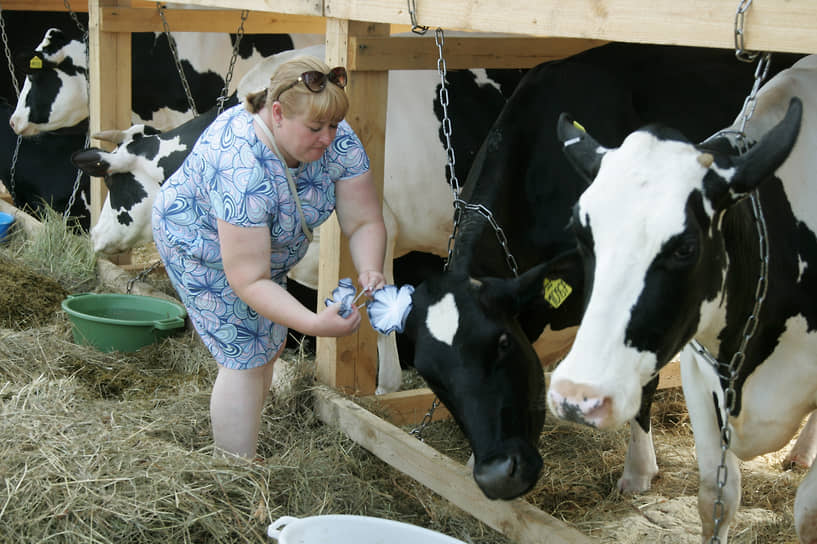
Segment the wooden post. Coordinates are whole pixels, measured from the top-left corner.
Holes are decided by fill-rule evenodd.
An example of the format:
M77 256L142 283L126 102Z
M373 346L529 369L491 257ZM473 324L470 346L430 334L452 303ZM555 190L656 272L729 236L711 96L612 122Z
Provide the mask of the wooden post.
M316 358L318 380L328 385L347 391L365 395L373 393L376 387L377 365L377 333L372 329L364 312L363 321L356 334L339 338L318 338ZM352 71L349 76L347 91L351 104L346 118L361 140L368 153L377 188L382 200L388 75L386 71ZM348 241L342 234L334 216L320 227L320 253L318 299L319 303L329 296L341 277L351 277L356 284L357 276L348 247ZM389 36L389 24L369 24L329 18L326 29L326 61L330 66L347 65L349 56L349 36Z
M108 129L129 127L131 123L131 36L129 32L114 33L102 31L99 16L101 7L130 6L130 0L89 0L89 74L90 95L89 114L89 130L91 134ZM96 224L108 191L101 178L91 178L91 223ZM95 140L91 144L102 148L102 142Z

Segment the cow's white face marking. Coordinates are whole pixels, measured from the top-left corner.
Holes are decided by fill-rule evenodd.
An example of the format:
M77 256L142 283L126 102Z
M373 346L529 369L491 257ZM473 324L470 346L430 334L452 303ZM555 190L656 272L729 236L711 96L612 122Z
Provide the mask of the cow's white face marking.
M429 306L426 319L426 326L432 336L439 341L451 346L459 325L458 311L454 297L451 293L447 293L441 300L434 304Z
M696 158L701 154L691 144L660 139L648 132L640 131L627 137L621 147L608 152L603 159L599 174L579 200L578 217L583 226L591 228L596 265L592 294L572 349L553 374L552 384L562 381L589 385L599 394L612 398L611 426L621 425L636 414L639 408L641 387L652 377L656 363L655 354L640 351L627 344L626 332L632 318L631 312L644 290L647 271L666 242L685 230L687 200L692 192L700 189L706 169Z

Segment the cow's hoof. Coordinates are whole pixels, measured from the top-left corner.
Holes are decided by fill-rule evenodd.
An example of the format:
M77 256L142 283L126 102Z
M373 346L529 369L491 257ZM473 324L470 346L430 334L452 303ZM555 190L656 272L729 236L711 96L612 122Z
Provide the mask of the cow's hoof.
M617 487L620 492L626 494L637 494L647 492L651 487L652 476L644 475L646 476L622 476L617 483Z

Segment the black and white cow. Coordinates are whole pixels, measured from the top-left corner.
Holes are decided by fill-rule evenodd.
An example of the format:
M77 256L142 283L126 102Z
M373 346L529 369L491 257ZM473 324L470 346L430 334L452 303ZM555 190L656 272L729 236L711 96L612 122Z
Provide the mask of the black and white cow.
M150 206L136 206L132 205L154 197L159 185L155 180L164 180L177 170L202 132L215 118L218 113L218 106L213 106L210 110L169 131L162 132L142 124L135 125L124 131L112 131L95 135L98 139L110 141L119 145L111 153L94 147L74 152L71 159L73 164L89 175L103 178L108 190L104 214L115 215L115 221L124 224L150 224ZM225 104L226 108L238 103L235 92ZM114 218L103 215L93 229L99 228L100 223Z
M553 374L547 404L558 416L602 428L615 428L630 419L641 406L641 388L651 380L672 355L682 349L682 382L695 438L700 477L699 502L704 542L714 535L714 509L719 480L725 480L718 537L723 543L740 500L740 460L780 449L792 438L803 418L817 407L817 192L815 186L817 135L817 56L809 56L769 81L758 93L756 110L745 128L751 149L742 155L735 151L734 136L727 133L695 145L681 131L654 125L635 131L616 148L603 147L565 120L559 125L560 138L582 172L594 181L577 202L572 221L588 286L585 314L571 351ZM812 468L799 487L794 505L796 528L801 542L817 542L817 475ZM724 471L720 467L722 426L728 403L733 406L728 422L731 438ZM756 195L762 213L754 214L751 195ZM739 363L729 368L737 351ZM740 118L729 129L739 130ZM731 383L734 395L724 393Z
M4 153L0 155L0 175L14 197L16 206L36 209L45 201L61 213L75 189L77 176L82 175L71 213L86 231L90 226L89 195L89 178L71 165L71 153L86 147L88 109L86 48L81 39L81 33L67 13L2 12L13 55L18 58L16 74L25 76L15 110L2 118L5 126L26 137L21 142L16 164L12 151L17 142L13 135L3 133ZM164 34L134 33L132 39L133 118L138 122L150 121L159 129L168 129L193 116L184 93ZM214 104L224 85L223 75L229 63L234 35L207 33L174 33L184 70L199 112ZM310 35L245 35L241 42L233 76L236 82L252 66L264 57L297 44L314 43L318 38ZM0 85L0 91L11 102L15 97L9 72L4 72ZM87 24L87 14L76 14L81 24ZM156 86L156 80L167 83Z
M20 139L18 148L18 137L10 128L8 123L13 107L0 98L0 179L12 195L15 207L39 217L45 205L60 213L64 213L71 202L69 215L81 230L86 231L90 228L90 177L76 168L70 160L72 153L86 145L87 122L53 132L43 133L33 137Z
M419 71L394 71L390 72L384 181L384 212L389 238L387 245L386 274L391 278L394 259L415 250L442 256L446 254L453 213L450 187L445 183L446 155L438 137L440 122L435 113L435 102L438 98L439 74L435 70ZM111 153L93 148L78 156L76 164L94 175L104 175L109 192L98 221L90 233L95 251L103 253L117 253L152 241L150 210L156 193L166 177L180 165L185 155L176 154L160 168L156 157L143 157L143 145L131 145L135 138L145 139L143 125L136 125L126 131L104 135L120 144ZM449 113L455 121L469 121L455 132L455 144L462 157L457 163L457 175L463 177L485 134L504 103L508 90L523 74L517 70L507 70L494 80L485 70L449 72L450 91L473 101L451 106ZM278 53L259 64L247 73L238 86L238 96L265 87L276 65L290 57L307 54L324 57L323 45ZM378 393L398 390L402 377L395 336L378 336L379 360ZM306 255L290 273L290 277L306 287L317 288L319 243L319 229ZM482 116L470 120L468 113L475 102L481 104ZM187 122L185 134L202 130Z
M629 132L650 121L675 123L694 138L702 138L716 126L724 126L739 109L753 80L753 67L737 62L729 51L629 44L612 44L531 69L510 98L482 146L464 185L463 200L489 209L504 235L521 275L513 279L506 255L490 222L478 212L466 211L456 237L450 270L417 286L406 328L415 340L415 367L455 417L474 450L474 477L487 497L509 499L525 493L536 482L542 463L537 444L545 413L545 385L541 366L531 347L531 339L552 337L556 331L566 333L568 348L583 311L585 278L580 268L566 258L562 269L541 264L565 252L575 252L575 240L566 227L574 204L587 185L565 159L554 130L560 112L571 109L608 146L618 145ZM658 377L643 382L644 393L627 417L634 420L628 456L618 487L625 491L645 491L658 470L649 427L649 408ZM544 300L542 288L555 305L556 309Z
M11 123L14 132L25 136L75 125L88 117L87 69L86 46L74 33L50 27L34 51L18 51L19 67L26 75ZM159 130L168 130L193 117L169 48L166 33L132 33L132 87L133 123L150 125ZM198 112L204 112L214 104L223 91L225 74L230 62L235 36L224 33L195 33L181 32L173 34L187 81ZM250 68L272 54L317 42L318 38L311 35L247 34L242 39L233 72L230 92L234 92L237 83Z

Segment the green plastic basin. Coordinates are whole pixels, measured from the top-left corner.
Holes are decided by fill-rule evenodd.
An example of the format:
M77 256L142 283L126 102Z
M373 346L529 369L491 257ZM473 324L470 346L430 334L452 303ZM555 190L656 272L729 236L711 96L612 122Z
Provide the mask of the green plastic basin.
M67 313L72 324L72 331L75 343L93 346L104 352L117 351L132 352L169 336L185 325L186 311L182 305L154 297L137 295L86 293L68 296L62 303L63 310Z

